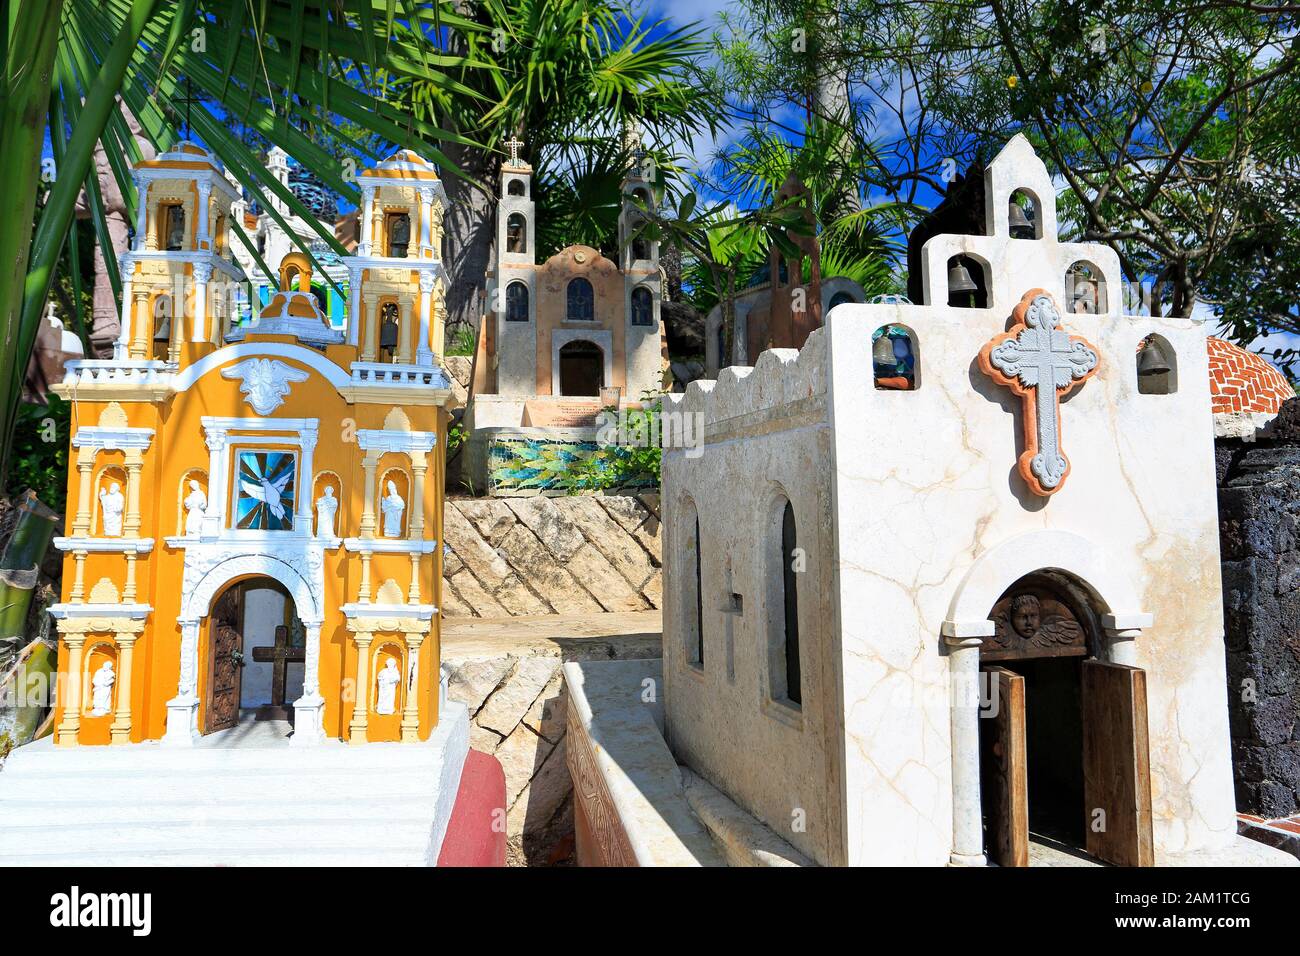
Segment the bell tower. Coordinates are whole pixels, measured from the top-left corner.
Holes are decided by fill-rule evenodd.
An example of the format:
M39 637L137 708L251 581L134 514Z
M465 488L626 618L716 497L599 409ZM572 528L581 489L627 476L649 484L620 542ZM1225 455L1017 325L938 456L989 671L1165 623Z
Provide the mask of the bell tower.
M653 185L654 175L652 160L638 139L634 139L631 164L625 174L622 189L624 201L619 221L620 266L624 279L624 322L626 349L626 380L630 382L658 382L663 359L663 345L660 320L663 281L659 258L659 241L635 234L646 218L640 209L652 209L654 201ZM641 394L628 394L623 397L629 401L640 401Z
M535 236L535 204L531 196L532 167L518 155L523 143L513 138L504 144L510 154L501 167L494 272L488 289L491 324L483 332L492 335L499 362L496 372L497 390L502 395L533 395L536 390L536 356L538 347Z

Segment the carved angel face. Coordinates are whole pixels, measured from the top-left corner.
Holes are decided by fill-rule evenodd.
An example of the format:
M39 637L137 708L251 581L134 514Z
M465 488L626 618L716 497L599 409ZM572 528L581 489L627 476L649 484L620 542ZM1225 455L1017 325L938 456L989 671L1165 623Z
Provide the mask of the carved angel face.
M1011 618L1012 627L1023 639L1030 639L1039 631L1041 624L1041 609L1040 602L1031 595L1022 595L1015 600L1012 607Z

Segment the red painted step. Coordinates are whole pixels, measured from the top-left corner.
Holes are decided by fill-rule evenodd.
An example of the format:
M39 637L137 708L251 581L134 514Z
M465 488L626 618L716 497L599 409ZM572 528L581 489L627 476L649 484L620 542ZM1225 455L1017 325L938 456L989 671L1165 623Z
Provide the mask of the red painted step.
M438 867L504 867L506 862L506 843L505 776L499 761L493 756L471 749L467 754L456 799L437 863Z

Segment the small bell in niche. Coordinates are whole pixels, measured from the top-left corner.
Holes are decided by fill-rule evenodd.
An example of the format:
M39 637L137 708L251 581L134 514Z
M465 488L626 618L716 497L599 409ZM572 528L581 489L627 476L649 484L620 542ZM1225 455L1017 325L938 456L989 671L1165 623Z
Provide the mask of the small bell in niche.
M396 362L396 351L398 346L399 328L395 307L390 303L383 306L382 317L379 333L379 347L382 361L389 362Z
M950 262L948 273L948 306L959 308L973 308L977 306L975 299L978 287L965 264L959 257Z
M1166 375L1172 370L1168 357L1158 338L1149 336L1144 342L1139 352L1138 361L1138 376L1145 378Z
M1026 214L1023 209L1014 199L1009 201L1008 214L1009 233L1012 238L1023 239L1033 239L1035 235L1035 227L1033 222Z

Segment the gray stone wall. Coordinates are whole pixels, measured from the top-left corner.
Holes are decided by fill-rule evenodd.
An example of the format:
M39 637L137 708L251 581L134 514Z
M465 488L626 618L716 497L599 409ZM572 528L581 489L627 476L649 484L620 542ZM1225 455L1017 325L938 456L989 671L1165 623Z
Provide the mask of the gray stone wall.
M557 625L531 618L512 628L497 628L467 620L445 626L441 658L450 668L448 695L466 704L470 714L470 745L499 759L506 778L506 817L508 863L514 866L568 865L573 862L574 836L572 785L566 759L567 696L560 673L563 661L656 658L662 652L658 614L646 612L632 615L607 615L587 624L587 633L604 629L611 633L586 636L581 625Z
M1218 444L1221 476L1219 498L1229 705L1238 810L1272 818L1300 813L1300 399L1290 400L1273 426L1273 438L1250 444L1233 441Z
M490 618L545 614L580 615L660 609L662 596L658 494L642 495L505 498L448 498L444 514L445 550L442 605L444 616Z

